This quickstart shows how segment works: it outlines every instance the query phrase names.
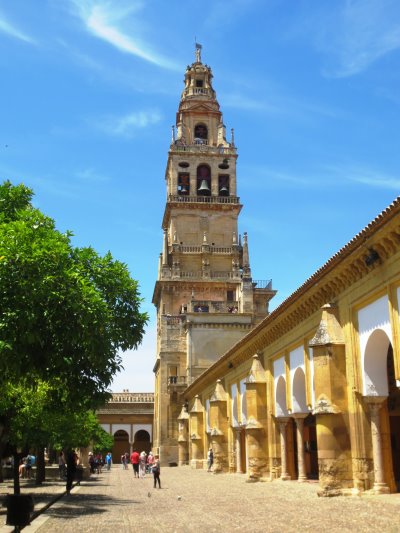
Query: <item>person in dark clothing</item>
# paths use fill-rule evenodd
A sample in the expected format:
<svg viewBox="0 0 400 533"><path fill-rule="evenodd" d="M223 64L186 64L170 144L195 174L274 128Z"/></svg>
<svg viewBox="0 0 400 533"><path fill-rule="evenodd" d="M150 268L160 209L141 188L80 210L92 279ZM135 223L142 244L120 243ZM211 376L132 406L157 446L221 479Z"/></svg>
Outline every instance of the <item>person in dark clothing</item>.
<svg viewBox="0 0 400 533"><path fill-rule="evenodd" d="M76 452L74 451L70 451L67 457L67 479L66 486L67 494L71 494L70 493L76 472L77 468L77 462L78 458Z"/></svg>
<svg viewBox="0 0 400 533"><path fill-rule="evenodd" d="M154 460L152 467L152 471L154 480L154 488L156 488L157 482L160 489L161 489L160 476L160 465L159 456L157 455L155 455Z"/></svg>

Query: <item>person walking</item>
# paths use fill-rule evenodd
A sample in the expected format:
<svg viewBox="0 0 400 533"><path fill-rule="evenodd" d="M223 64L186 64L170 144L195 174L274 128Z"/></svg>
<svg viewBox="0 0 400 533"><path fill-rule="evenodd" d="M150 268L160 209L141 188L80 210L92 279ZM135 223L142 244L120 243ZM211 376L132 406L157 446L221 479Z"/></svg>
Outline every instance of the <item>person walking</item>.
<svg viewBox="0 0 400 533"><path fill-rule="evenodd" d="M158 481L158 485L159 489L161 489L160 476L160 464L159 457L160 456L156 455L154 457L154 461L152 465L152 470L154 482L154 488L156 488Z"/></svg>
<svg viewBox="0 0 400 533"><path fill-rule="evenodd" d="M211 446L210 447L208 451L207 458L208 472L211 472L211 470L214 460L213 454L213 450Z"/></svg>
<svg viewBox="0 0 400 533"><path fill-rule="evenodd" d="M139 477L143 479L144 477L145 479L146 467L146 458L147 460L146 452L144 451L142 451L140 455L139 466Z"/></svg>
<svg viewBox="0 0 400 533"><path fill-rule="evenodd" d="M60 450L58 460L59 472L59 476L60 480L61 480L65 479L66 469L66 463L64 453L65 452L61 451Z"/></svg>
<svg viewBox="0 0 400 533"><path fill-rule="evenodd" d="M76 452L72 450L73 451L70 451L67 457L67 473L66 490L68 495L69 495L72 488L73 481L76 473L77 468L77 464L78 458Z"/></svg>
<svg viewBox="0 0 400 533"><path fill-rule="evenodd" d="M139 453L136 451L138 450L134 450L131 455L130 460L133 467L134 475L135 479L137 477L139 477Z"/></svg>
<svg viewBox="0 0 400 533"><path fill-rule="evenodd" d="M154 463L155 459L151 451L150 451L147 458L147 466L146 471L149 473L153 472L152 471L152 467Z"/></svg>
<svg viewBox="0 0 400 533"><path fill-rule="evenodd" d="M109 471L111 469L112 461L112 457L111 452L108 452L106 456L106 460L107 470Z"/></svg>

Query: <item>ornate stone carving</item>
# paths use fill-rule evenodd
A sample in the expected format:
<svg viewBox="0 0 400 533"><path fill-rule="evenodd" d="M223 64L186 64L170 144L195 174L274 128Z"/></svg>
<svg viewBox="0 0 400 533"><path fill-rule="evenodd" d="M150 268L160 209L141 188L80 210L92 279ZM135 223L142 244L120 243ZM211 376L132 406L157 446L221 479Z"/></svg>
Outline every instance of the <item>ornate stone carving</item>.
<svg viewBox="0 0 400 533"><path fill-rule="evenodd" d="M328 398L322 395L321 395L316 402L313 412L313 414L317 415L318 414L336 414L340 413L340 410L333 404L332 404Z"/></svg>

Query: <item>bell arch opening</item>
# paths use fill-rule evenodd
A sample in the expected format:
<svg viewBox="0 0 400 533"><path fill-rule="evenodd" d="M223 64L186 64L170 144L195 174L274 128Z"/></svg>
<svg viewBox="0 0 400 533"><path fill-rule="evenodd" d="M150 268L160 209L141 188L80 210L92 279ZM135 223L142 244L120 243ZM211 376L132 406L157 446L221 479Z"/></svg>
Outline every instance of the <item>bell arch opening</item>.
<svg viewBox="0 0 400 533"><path fill-rule="evenodd" d="M209 166L210 165L202 164L197 167L197 194L200 196L211 196L211 170Z"/></svg>

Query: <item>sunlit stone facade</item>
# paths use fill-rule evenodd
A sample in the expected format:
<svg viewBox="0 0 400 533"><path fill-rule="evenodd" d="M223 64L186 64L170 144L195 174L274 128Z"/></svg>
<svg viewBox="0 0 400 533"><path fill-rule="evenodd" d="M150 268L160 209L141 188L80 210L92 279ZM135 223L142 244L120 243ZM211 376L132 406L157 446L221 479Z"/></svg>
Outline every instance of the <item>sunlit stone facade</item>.
<svg viewBox="0 0 400 533"><path fill-rule="evenodd" d="M321 495L397 492L400 486L400 324L399 319L400 285L400 198L398 198L257 326L228 350L182 392L187 406L180 415L181 444L193 466L205 465L207 449L213 446L215 459L214 472L245 472L249 480L295 480L302 482L312 479L319 479Z"/></svg>

